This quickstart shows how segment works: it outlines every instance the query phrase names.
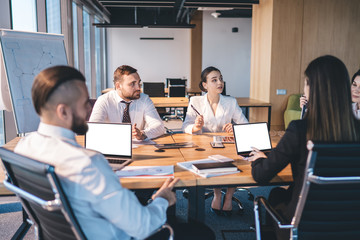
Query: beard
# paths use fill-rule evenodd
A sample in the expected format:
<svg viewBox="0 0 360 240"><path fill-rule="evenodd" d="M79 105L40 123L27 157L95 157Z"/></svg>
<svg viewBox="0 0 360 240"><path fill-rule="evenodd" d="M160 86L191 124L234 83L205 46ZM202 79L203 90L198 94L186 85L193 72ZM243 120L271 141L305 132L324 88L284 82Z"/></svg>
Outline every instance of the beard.
<svg viewBox="0 0 360 240"><path fill-rule="evenodd" d="M123 96L126 98L130 100L135 100L140 98L140 94L141 92L140 90L136 90L138 91L135 91L131 94L126 95L128 96Z"/></svg>
<svg viewBox="0 0 360 240"><path fill-rule="evenodd" d="M71 129L73 132L79 135L84 135L88 130L88 125L86 121L87 120L82 119L76 115L74 114L73 113L72 120L73 118Z"/></svg>

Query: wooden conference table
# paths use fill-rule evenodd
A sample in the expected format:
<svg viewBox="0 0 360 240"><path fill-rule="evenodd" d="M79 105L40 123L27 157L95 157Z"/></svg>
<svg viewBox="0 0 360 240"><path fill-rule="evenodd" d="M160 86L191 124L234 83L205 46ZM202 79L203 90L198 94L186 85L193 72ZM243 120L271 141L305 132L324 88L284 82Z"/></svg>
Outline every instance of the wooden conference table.
<svg viewBox="0 0 360 240"><path fill-rule="evenodd" d="M155 108L162 107L179 107L184 108L184 112L186 115L187 108L189 103L189 99L186 97L153 97L149 98L153 101ZM271 105L270 103L250 98L236 98L237 102L239 106L245 108L245 110L244 114L247 119L249 119L249 108L267 108L268 112L268 126L270 126L271 122Z"/></svg>
<svg viewBox="0 0 360 240"><path fill-rule="evenodd" d="M223 186L255 186L259 185L253 179L251 175L251 166L249 162L242 160L236 153L235 144L225 144L225 148L211 148L210 143L213 139L213 135L226 135L226 133L216 134L193 135L181 134L168 135L153 140L157 143L192 142L206 151L198 151L193 148L167 149L163 152L155 152L156 148L152 145L141 145L133 149L133 161L130 166L141 166L174 165L175 177L180 179L175 188L189 188L189 199L188 218L200 221L204 221L204 214L205 210L204 205L204 193L206 187ZM215 154L219 154L234 159L235 163L242 172L236 174L207 178L202 178L175 165L179 162L203 159ZM156 189L160 187L165 179L157 178L144 179L136 178L123 178L119 180L123 186L129 189ZM292 176L290 167L288 166L273 179L269 185L278 184L287 184L292 181ZM13 150L20 138L16 138L5 145L6 148ZM78 136L77 140L82 146L84 143L84 136ZM4 179L4 175L1 168L0 188Z"/></svg>

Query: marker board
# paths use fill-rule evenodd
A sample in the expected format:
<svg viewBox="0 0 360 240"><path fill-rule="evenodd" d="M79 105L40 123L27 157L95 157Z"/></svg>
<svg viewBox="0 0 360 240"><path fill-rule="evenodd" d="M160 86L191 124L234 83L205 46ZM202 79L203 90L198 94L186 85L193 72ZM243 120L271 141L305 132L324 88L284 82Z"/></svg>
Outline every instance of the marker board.
<svg viewBox="0 0 360 240"><path fill-rule="evenodd" d="M17 130L17 134L21 134L36 131L40 120L36 112L32 103L31 93L31 89L34 78L40 71L49 67L59 65L67 65L67 60L64 43L64 39L63 35L6 30L0 29L0 45L7 79L9 88L11 101Z"/></svg>

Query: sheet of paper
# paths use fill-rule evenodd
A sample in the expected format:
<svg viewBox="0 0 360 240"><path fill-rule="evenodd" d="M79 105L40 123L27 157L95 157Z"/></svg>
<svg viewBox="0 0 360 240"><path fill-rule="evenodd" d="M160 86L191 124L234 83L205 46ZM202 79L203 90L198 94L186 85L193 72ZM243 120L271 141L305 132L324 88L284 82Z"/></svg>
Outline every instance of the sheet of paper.
<svg viewBox="0 0 360 240"><path fill-rule="evenodd" d="M152 139L147 139L143 140L132 139L132 148L137 148L141 145L154 145L157 143L151 140Z"/></svg>
<svg viewBox="0 0 360 240"><path fill-rule="evenodd" d="M229 158L222 155L212 155L208 156L208 158L216 161L223 162L231 162L235 160L230 158Z"/></svg>
<svg viewBox="0 0 360 240"><path fill-rule="evenodd" d="M157 177L162 176L173 175L174 173L174 167L175 166L172 165L168 166L127 166L122 169L123 170L117 171L116 170L116 175L120 177L131 177L144 175L147 176L153 176Z"/></svg>

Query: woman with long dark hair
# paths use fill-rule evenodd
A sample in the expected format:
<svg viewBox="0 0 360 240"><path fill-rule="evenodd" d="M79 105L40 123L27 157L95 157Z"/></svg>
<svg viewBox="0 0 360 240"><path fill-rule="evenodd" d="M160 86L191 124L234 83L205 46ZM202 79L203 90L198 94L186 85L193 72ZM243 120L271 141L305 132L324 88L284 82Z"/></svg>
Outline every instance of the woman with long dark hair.
<svg viewBox="0 0 360 240"><path fill-rule="evenodd" d="M360 142L360 123L355 117L353 113L350 89L350 81L347 69L342 61L333 56L322 56L312 61L308 66L305 72L305 78L304 91L305 95L308 100L306 113L304 119L292 121L289 125L283 137L280 141L275 149L267 156L259 150L254 149L249 160L252 161L252 173L254 180L261 184L268 183L272 178L290 163L294 180L288 189L280 188L274 188L270 193L268 200L289 222L294 215L304 177L304 174L308 152L306 145L308 140L328 142ZM276 230L277 239L289 239L290 230Z"/></svg>

